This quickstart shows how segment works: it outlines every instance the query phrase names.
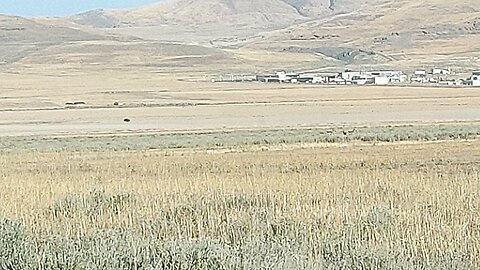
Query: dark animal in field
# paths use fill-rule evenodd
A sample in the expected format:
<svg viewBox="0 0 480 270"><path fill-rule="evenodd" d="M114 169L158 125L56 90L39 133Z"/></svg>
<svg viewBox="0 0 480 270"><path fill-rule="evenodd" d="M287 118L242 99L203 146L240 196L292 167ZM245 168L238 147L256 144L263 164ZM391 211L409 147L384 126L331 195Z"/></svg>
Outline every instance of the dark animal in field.
<svg viewBox="0 0 480 270"><path fill-rule="evenodd" d="M348 136L347 135L355 133L356 129L355 128L351 130L344 130L343 133L344 136Z"/></svg>

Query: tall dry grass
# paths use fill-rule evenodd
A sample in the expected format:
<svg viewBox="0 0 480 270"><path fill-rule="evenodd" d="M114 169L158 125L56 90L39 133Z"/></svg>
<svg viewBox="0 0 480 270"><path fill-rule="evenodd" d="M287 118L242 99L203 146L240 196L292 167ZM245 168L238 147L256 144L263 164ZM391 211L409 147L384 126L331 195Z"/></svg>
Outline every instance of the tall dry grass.
<svg viewBox="0 0 480 270"><path fill-rule="evenodd" d="M228 153L199 151L109 152L4 153L0 158L0 269L478 269L480 265L480 147L479 141L463 142L457 141L428 144L394 144L371 146L366 145L269 151L253 151Z"/></svg>

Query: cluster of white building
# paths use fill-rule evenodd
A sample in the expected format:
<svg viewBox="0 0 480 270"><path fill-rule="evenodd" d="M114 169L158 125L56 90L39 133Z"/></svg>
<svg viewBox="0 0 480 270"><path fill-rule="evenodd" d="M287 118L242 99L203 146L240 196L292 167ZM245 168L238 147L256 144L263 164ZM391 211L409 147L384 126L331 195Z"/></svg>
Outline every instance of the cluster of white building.
<svg viewBox="0 0 480 270"><path fill-rule="evenodd" d="M466 79L462 79L448 78L449 76L454 75L451 70L437 69L433 69L431 73L428 73L422 70L417 70L411 78L411 83L418 83L425 84L427 83L443 85L471 86L480 86L480 71L474 71L470 77Z"/></svg>
<svg viewBox="0 0 480 270"><path fill-rule="evenodd" d="M433 83L446 82L446 84L455 83L455 79L449 79L445 77L448 76L453 75L451 70L449 69L445 69L435 68L430 71L432 72L428 72L425 70L416 70L412 76L410 80L413 83Z"/></svg>
<svg viewBox="0 0 480 270"><path fill-rule="evenodd" d="M429 71L423 70L417 70L409 76L402 71L390 70L366 71L358 71L348 70L338 73L314 73L276 72L271 74L253 75L231 75L226 77L222 77L218 80L212 80L212 82L227 81L233 82L255 81L267 83L297 83L349 85L378 85L401 84L425 84L446 85L469 86L480 86L480 71L474 71L470 77L466 79L455 79L453 72L449 69L434 68Z"/></svg>
<svg viewBox="0 0 480 270"><path fill-rule="evenodd" d="M347 71L340 73L338 77L346 84L351 84L364 85L368 84L381 85L387 85L393 83L403 83L407 82L408 78L406 74L401 71L385 70L387 71Z"/></svg>
<svg viewBox="0 0 480 270"><path fill-rule="evenodd" d="M394 71L390 70L384 71L350 71L348 70L340 73L326 73L322 74L304 73L294 73L278 72L274 74L257 75L255 78L256 81L263 82L298 83L329 84L343 84L345 85L350 84L365 85L369 84L382 85L387 85L391 83L405 83L408 79L407 75L400 71Z"/></svg>

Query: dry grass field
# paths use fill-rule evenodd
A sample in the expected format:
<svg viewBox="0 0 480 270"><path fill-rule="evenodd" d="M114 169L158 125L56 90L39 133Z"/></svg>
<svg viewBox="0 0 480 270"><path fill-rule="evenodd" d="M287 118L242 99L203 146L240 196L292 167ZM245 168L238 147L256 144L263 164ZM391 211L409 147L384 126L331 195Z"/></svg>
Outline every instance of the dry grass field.
<svg viewBox="0 0 480 270"><path fill-rule="evenodd" d="M480 203L478 195L480 188L480 144L478 140L457 141L420 144L355 144L280 148L220 151L191 150L161 151L98 151L20 152L0 154L0 237L0 268L5 269L478 269L480 265Z"/></svg>

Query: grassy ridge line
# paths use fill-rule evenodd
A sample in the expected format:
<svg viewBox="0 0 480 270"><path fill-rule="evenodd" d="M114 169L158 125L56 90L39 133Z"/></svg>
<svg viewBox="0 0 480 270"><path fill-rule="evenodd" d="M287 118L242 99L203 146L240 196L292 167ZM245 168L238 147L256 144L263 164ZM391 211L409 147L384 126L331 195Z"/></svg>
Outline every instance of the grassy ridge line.
<svg viewBox="0 0 480 270"><path fill-rule="evenodd" d="M348 128L317 128L299 129L253 130L223 131L199 133L147 134L120 136L115 135L107 136L69 137L5 137L0 139L0 151L6 152L28 150L47 151L76 150L142 150L196 148L216 148L249 145L272 145L298 143L336 143L356 141L371 142L431 141L458 139L473 139L480 136L480 124L460 125L447 124L443 125L415 126L395 126Z"/></svg>

